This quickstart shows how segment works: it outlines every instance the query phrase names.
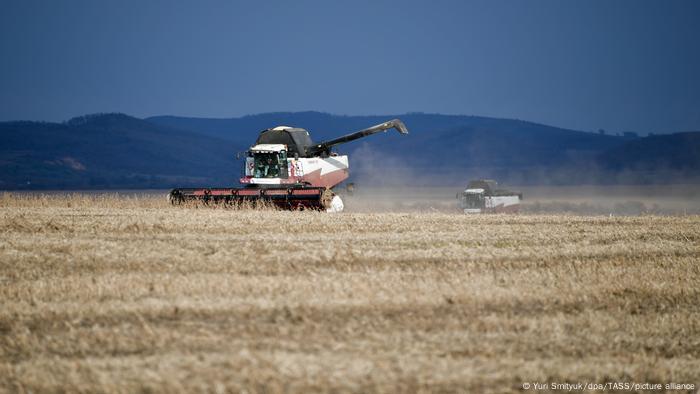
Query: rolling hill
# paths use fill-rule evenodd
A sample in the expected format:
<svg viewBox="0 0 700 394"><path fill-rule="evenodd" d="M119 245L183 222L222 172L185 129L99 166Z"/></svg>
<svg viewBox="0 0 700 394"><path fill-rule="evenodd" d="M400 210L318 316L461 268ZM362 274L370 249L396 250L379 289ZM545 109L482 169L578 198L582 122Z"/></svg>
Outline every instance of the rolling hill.
<svg viewBox="0 0 700 394"><path fill-rule="evenodd" d="M152 122L166 126L194 130L203 134L232 141L243 151L256 139L257 131L275 125L290 125L304 127L310 131L315 141L325 140L373 125L395 117L400 117L410 129L410 136L402 137L392 132L388 135L363 139L338 147L338 151L350 154L354 180L385 185L425 184L462 184L472 178L493 177L515 183L548 183L597 182L599 175L596 165L590 166L600 153L625 143L625 138L564 129L518 120L465 116L414 113L401 115L369 116L339 116L316 112L262 114L228 119L189 118L167 116L147 118ZM571 172L575 170L579 178L571 178Z"/></svg>
<svg viewBox="0 0 700 394"><path fill-rule="evenodd" d="M655 135L629 141L624 144L605 151L597 156L596 160L602 170L608 173L617 174L617 180L629 179L633 183L674 183L697 182L700 175L700 132L682 132L668 135Z"/></svg>
<svg viewBox="0 0 700 394"><path fill-rule="evenodd" d="M234 163L232 143L212 137L203 138L200 134L167 127L121 114L101 114L75 118L63 123L25 122L0 122L0 188L7 189L40 188L141 188L162 187L175 183L189 185L207 182L228 183Z"/></svg>
<svg viewBox="0 0 700 394"><path fill-rule="evenodd" d="M0 122L0 189L168 188L175 186L218 185L235 185L240 174L240 164L233 156L249 147L262 129L282 124L303 127L310 131L315 141L321 141L373 125L394 117L400 117L410 129L410 135L405 137L393 132L360 140L338 147L338 151L350 154L352 180L372 184L395 185L414 184L462 185L472 178L491 177L514 184L558 184L700 182L700 132L681 133L640 138L627 138L564 129L518 120L478 117L414 113L397 116L340 116L316 112L272 113L225 119L194 118L163 116L139 119L122 114L100 114L83 116L61 123L33 122Z"/></svg>

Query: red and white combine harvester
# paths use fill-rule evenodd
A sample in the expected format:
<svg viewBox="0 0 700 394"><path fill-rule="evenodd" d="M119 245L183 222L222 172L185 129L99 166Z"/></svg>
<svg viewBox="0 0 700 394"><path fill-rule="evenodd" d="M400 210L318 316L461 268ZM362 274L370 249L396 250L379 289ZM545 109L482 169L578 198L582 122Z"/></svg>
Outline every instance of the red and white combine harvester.
<svg viewBox="0 0 700 394"><path fill-rule="evenodd" d="M519 212L522 193L498 188L497 182L493 180L475 180L470 182L465 190L457 195L461 207L466 214L487 213L515 213Z"/></svg>
<svg viewBox="0 0 700 394"><path fill-rule="evenodd" d="M281 126L261 131L255 144L246 153L244 176L239 180L243 187L233 188L174 188L169 194L169 199L174 205L188 201L217 202L227 203L265 201L286 209L322 209L332 212L341 212L344 207L342 200L332 189L349 177L348 156L335 153L331 150L334 146L394 128L401 134L408 134L408 130L398 118L341 137L319 143L313 143L307 130L300 128Z"/></svg>

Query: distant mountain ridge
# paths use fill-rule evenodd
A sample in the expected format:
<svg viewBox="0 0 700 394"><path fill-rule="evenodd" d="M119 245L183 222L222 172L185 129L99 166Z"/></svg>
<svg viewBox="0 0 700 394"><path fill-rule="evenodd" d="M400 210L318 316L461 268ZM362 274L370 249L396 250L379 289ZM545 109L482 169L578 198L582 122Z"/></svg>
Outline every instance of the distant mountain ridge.
<svg viewBox="0 0 700 394"><path fill-rule="evenodd" d="M171 128L121 114L100 114L71 119L64 123L30 122L0 122L0 189L67 188L132 188L163 187L172 183L196 184L213 181L226 182L234 162L231 143L211 137L203 138L200 134Z"/></svg>
<svg viewBox="0 0 700 394"><path fill-rule="evenodd" d="M654 183L678 181L700 183L700 131L640 138L629 138L570 130L518 120L468 116L414 113L382 116L341 116L309 111L290 113L271 113L224 119L159 116L141 119L122 114L99 114L77 117L62 123L34 122L0 122L0 189L163 188L200 185L236 185L241 171L241 163L235 159L236 152L244 151L253 143L261 130L279 125L299 126L308 129L315 141L322 141L398 117L409 127L410 134L405 137L393 132L361 139L338 147L338 151L350 155L352 180L363 183L392 185L421 184L461 185L472 178L491 177L514 184Z"/></svg>

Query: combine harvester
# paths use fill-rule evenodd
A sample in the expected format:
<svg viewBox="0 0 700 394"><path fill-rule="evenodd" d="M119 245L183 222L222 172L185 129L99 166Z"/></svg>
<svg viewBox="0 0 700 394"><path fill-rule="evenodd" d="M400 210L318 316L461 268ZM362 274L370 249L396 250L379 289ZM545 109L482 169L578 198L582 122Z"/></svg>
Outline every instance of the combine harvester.
<svg viewBox="0 0 700 394"><path fill-rule="evenodd" d="M401 134L408 134L408 130L398 118L341 137L319 143L313 143L308 131L304 129L285 126L280 126L262 131L255 144L246 152L245 167L245 175L239 180L243 187L235 188L178 188L171 191L168 196L173 205L189 201L224 203L232 203L266 201L286 209L313 209L340 212L344 207L343 201L332 189L349 177L348 155L339 155L331 150L334 146L394 128Z"/></svg>
<svg viewBox="0 0 700 394"><path fill-rule="evenodd" d="M493 180L475 180L470 182L465 190L457 195L464 213L470 214L485 213L518 213L520 208L520 203L523 197L522 193L498 188L498 183Z"/></svg>

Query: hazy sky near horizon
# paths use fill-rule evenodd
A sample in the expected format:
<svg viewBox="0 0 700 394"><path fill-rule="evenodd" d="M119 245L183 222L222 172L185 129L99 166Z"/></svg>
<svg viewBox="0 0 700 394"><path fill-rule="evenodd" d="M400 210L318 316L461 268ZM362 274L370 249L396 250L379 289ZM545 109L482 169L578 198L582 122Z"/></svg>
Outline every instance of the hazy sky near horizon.
<svg viewBox="0 0 700 394"><path fill-rule="evenodd" d="M279 1L257 2L213 1L0 1L0 120L39 120L60 121L85 113L122 112L140 117L165 114L204 117L232 117L261 112L315 110L341 114L398 114L413 111L515 118L582 130L665 132L700 129L700 1L347 1Z"/></svg>

